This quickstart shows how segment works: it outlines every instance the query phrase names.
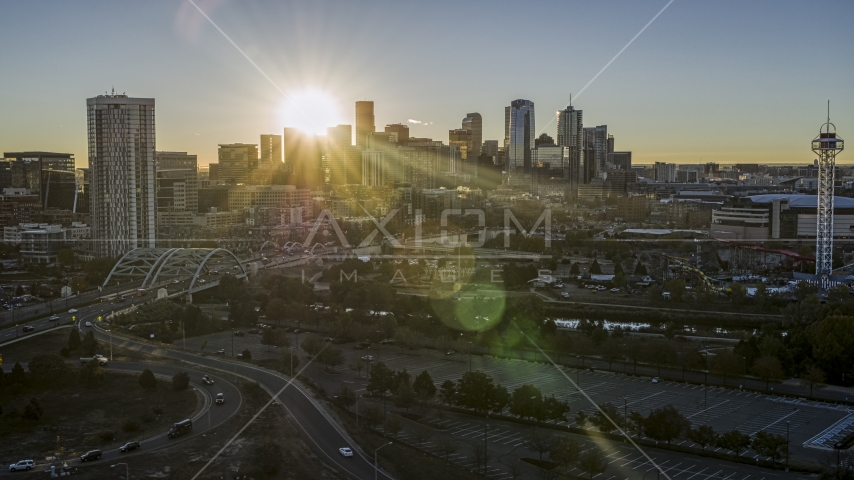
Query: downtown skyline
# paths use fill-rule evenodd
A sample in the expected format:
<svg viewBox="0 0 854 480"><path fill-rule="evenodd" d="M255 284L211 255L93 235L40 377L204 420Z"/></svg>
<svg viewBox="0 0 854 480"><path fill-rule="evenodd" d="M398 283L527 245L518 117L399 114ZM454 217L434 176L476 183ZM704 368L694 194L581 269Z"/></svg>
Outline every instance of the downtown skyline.
<svg viewBox="0 0 854 480"><path fill-rule="evenodd" d="M843 28L824 28L808 14L815 8L795 3L770 3L700 5L676 0L593 81L589 81L669 2L635 4L611 2L603 21L589 5L546 3L531 6L473 3L459 6L456 16L443 16L452 6L442 2L414 22L403 21L410 5L317 5L199 1L195 2L265 74L261 73L187 1L126 7L5 5L0 40L6 45L21 44L25 29L38 25L51 33L0 54L8 71L29 72L4 79L7 88L0 90L0 145L7 151L41 150L73 152L80 166L87 164L85 100L112 88L132 96L158 100L157 149L196 153L200 166L216 161L218 143L257 143L260 134L278 134L297 117L286 98L307 90L324 92L338 111L330 124L355 124L355 100L374 100L377 130L390 123L408 123L412 135L448 142L447 131L458 127L468 111L483 115L483 140L503 139L503 108L516 98L536 103L536 134L556 135L555 113L590 82L573 106L585 111L585 126L607 124L618 140L617 149L633 150L633 163L811 163L814 157L807 147L826 115L826 100L831 100L831 119L843 134L854 121L854 61L844 54L854 35ZM534 15L530 35L513 43L500 26L527 8ZM825 2L841 26L854 17L854 6L840 2ZM126 34L109 20L129 16L150 31ZM553 35L561 17L578 19L577 35ZM820 65L829 44L840 59L830 67ZM77 27L60 35L60 26L70 21ZM98 42L98 30L112 41L105 45ZM59 83L51 72L69 72Z"/></svg>

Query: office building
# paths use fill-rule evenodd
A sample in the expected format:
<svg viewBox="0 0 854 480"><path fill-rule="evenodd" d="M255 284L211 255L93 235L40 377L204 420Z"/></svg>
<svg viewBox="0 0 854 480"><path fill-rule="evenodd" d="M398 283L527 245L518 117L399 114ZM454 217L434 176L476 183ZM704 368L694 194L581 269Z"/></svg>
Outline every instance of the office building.
<svg viewBox="0 0 854 480"><path fill-rule="evenodd" d="M593 179L602 178L602 174L606 171L606 167L608 148L608 142L607 125L599 125L601 126L582 128L583 142L583 158L584 164L585 182L588 183Z"/></svg>
<svg viewBox="0 0 854 480"><path fill-rule="evenodd" d="M362 179L361 184L368 186L379 186L384 185L388 182L387 153L382 150L369 149L361 152L362 160Z"/></svg>
<svg viewBox="0 0 854 480"><path fill-rule="evenodd" d="M291 171L290 178L290 183L295 185L299 188L317 189L323 186L324 174L322 166L323 148L321 141L317 136L304 133L295 128L287 127L284 130L284 145L285 165Z"/></svg>
<svg viewBox="0 0 854 480"><path fill-rule="evenodd" d="M453 145L459 147L461 158L466 161L469 158L476 158L476 156L471 156L473 153L473 135L471 130L463 129L455 129L453 130L449 130L449 145Z"/></svg>
<svg viewBox="0 0 854 480"><path fill-rule="evenodd" d="M508 137L507 142L509 149L506 153L506 168L509 173L529 173L532 165L531 153L535 143L535 126L534 103L528 100L519 99L512 102L509 108L505 110L505 132Z"/></svg>
<svg viewBox="0 0 854 480"><path fill-rule="evenodd" d="M331 147L326 155L329 175L329 183L335 185L358 184L362 182L362 151L357 147L349 145Z"/></svg>
<svg viewBox="0 0 854 480"><path fill-rule="evenodd" d="M465 158L477 159L481 153L482 137L482 116L478 113L474 113L468 113L466 117L462 120L462 129L467 130L471 132L471 148L468 149L467 156L462 157Z"/></svg>
<svg viewBox="0 0 854 480"><path fill-rule="evenodd" d="M35 151L29 152L4 152L3 172L0 176L0 188L27 188L31 194L38 195L43 209L54 208L69 210L73 209L74 200L77 192L77 186L75 182L75 162L73 154Z"/></svg>
<svg viewBox="0 0 854 480"><path fill-rule="evenodd" d="M155 102L153 98L134 98L113 93L87 99L88 137L88 154L90 174L90 204L94 253L96 256L117 258L135 248L142 247L154 248L156 232L155 153Z"/></svg>
<svg viewBox="0 0 854 480"><path fill-rule="evenodd" d="M671 164L660 162L655 162L653 169L653 177L656 182L673 183L676 181L676 164Z"/></svg>
<svg viewBox="0 0 854 480"><path fill-rule="evenodd" d="M487 140L483 142L482 150L482 154L488 155L494 158L498 156L498 152L499 148L497 140Z"/></svg>
<svg viewBox="0 0 854 480"><path fill-rule="evenodd" d="M613 152L607 154L607 163L609 167L615 170L627 171L631 171L632 162L631 161L631 153L633 152L627 151L621 152Z"/></svg>
<svg viewBox="0 0 854 480"><path fill-rule="evenodd" d="M356 101L356 122L355 126L356 130L356 146L361 149L364 149L364 144L366 140L366 136L370 133L375 132L374 101Z"/></svg>
<svg viewBox="0 0 854 480"><path fill-rule="evenodd" d="M258 145L254 144L245 144L238 143L234 144L219 144L218 155L218 180L228 184L237 184L246 182L251 172L258 167Z"/></svg>
<svg viewBox="0 0 854 480"><path fill-rule="evenodd" d="M156 185L158 224L161 225L161 218L164 213L185 212L195 213L198 209L198 192L197 159L196 155L191 155L186 152L171 152L159 151L155 153L156 175Z"/></svg>
<svg viewBox="0 0 854 480"><path fill-rule="evenodd" d="M260 149L260 164L264 166L272 165L277 166L281 164L283 159L282 154L282 135L266 134L262 134L260 140L261 140Z"/></svg>
<svg viewBox="0 0 854 480"><path fill-rule="evenodd" d="M402 146L403 146L408 142L409 138L409 126L402 124L391 124L385 126L384 131L387 133L393 133L397 136L395 142Z"/></svg>

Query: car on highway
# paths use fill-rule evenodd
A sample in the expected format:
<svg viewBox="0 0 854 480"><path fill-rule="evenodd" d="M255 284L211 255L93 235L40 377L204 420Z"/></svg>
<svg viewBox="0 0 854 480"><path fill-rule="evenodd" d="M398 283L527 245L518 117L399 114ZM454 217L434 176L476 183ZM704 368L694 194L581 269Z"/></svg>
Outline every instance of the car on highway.
<svg viewBox="0 0 854 480"><path fill-rule="evenodd" d="M30 332L35 330L35 327L30 325L25 325L22 330L26 333L26 332Z"/></svg>
<svg viewBox="0 0 854 480"><path fill-rule="evenodd" d="M200 278L199 283L203 284L207 282L206 281L205 279L201 279Z"/></svg>
<svg viewBox="0 0 854 480"><path fill-rule="evenodd" d="M219 405L222 404L224 404L224 394L222 393L218 393L216 396L215 403Z"/></svg>
<svg viewBox="0 0 854 480"><path fill-rule="evenodd" d="M73 308L71 309L69 309L68 312L70 314L74 314L78 312L78 310Z"/></svg>
<svg viewBox="0 0 854 480"><path fill-rule="evenodd" d="M347 447L341 447L343 448L339 448L339 452L342 456L347 457L351 457L353 456L353 452L351 448Z"/></svg>
<svg viewBox="0 0 854 480"><path fill-rule="evenodd" d="M179 280L173 280L172 283L174 284L178 284L179 282Z"/></svg>
<svg viewBox="0 0 854 480"><path fill-rule="evenodd" d="M88 320L85 324L86 327L91 327L92 325L93 324L89 321Z"/></svg>
<svg viewBox="0 0 854 480"><path fill-rule="evenodd" d="M660 382L660 378L658 377L653 377L651 380L651 382L656 384Z"/></svg>
<svg viewBox="0 0 854 480"><path fill-rule="evenodd" d="M60 320L60 317L55 315L54 315L50 317L49 316L48 321L53 322Z"/></svg>
<svg viewBox="0 0 854 480"><path fill-rule="evenodd" d="M126 452L140 448L140 443L137 441L130 441L125 444L119 449L121 453L126 453Z"/></svg>
<svg viewBox="0 0 854 480"><path fill-rule="evenodd" d="M216 351L215 354L220 355L225 355L225 353L226 353L224 349L220 349Z"/></svg>
<svg viewBox="0 0 854 480"><path fill-rule="evenodd" d="M360 358L363 360L368 361L373 361L374 359L375 358L371 355L366 355Z"/></svg>
<svg viewBox="0 0 854 480"><path fill-rule="evenodd" d="M208 385L210 385L214 384L214 382L208 375L204 375L202 378L202 382Z"/></svg>
<svg viewBox="0 0 854 480"><path fill-rule="evenodd" d="M175 438L182 435L192 432L192 422L188 419L184 420L176 423L172 426L167 434L168 438Z"/></svg>
<svg viewBox="0 0 854 480"><path fill-rule="evenodd" d="M34 460L22 460L10 465L9 468L11 472L15 472L21 470L27 471L31 469L35 466Z"/></svg>
<svg viewBox="0 0 854 480"><path fill-rule="evenodd" d="M88 452L87 452L80 457L80 461L82 462L100 459L103 453L99 450L92 450Z"/></svg>

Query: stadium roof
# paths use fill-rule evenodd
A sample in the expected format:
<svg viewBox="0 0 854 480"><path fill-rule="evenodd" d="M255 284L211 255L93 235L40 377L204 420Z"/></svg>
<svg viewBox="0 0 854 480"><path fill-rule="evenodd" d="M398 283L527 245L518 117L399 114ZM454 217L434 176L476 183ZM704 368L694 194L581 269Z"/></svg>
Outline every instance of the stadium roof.
<svg viewBox="0 0 854 480"><path fill-rule="evenodd" d="M788 199L790 207L801 208L817 208L817 195L795 194L764 194L762 195L756 195L747 197L754 203L770 203L777 199ZM834 199L834 208L854 208L854 198L836 196Z"/></svg>

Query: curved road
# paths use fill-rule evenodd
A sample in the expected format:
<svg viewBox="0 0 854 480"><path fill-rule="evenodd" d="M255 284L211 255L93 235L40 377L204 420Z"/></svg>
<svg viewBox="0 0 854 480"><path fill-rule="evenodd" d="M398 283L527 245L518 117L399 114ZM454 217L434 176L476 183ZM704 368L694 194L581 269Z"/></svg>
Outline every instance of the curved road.
<svg viewBox="0 0 854 480"><path fill-rule="evenodd" d="M374 465L349 438L344 431L314 400L295 384L288 384L288 380L284 375L241 362L227 360L221 357L208 357L148 344L130 339L113 336L111 341L114 345L221 371L225 377L229 374L236 375L255 381L274 395L278 394L276 399L288 413L289 419L302 437L319 458L350 478L369 480L375 477ZM98 315L105 315L116 308L112 304L102 303L81 310L77 315L81 330L93 329L98 340L109 343L109 334L101 328L85 327L87 321L95 325ZM353 448L354 457L344 458L339 454L338 449L347 446ZM377 478L392 479L390 475L380 470Z"/></svg>
<svg viewBox="0 0 854 480"><path fill-rule="evenodd" d="M157 375L170 377L181 370L189 374L192 386L202 393L204 397L204 407L192 418L193 424L193 431L189 434L173 439L168 438L166 431L148 439L140 440L140 449L127 453L121 453L118 448L104 451L100 460L82 463L79 458L85 451L65 459L69 467L74 467L109 461L114 461L120 457L124 458L133 455L143 454L179 443L195 437L224 423L234 416L243 407L243 399L239 389L233 384L221 377L209 375L214 381L214 385L206 385L202 383L201 378L205 373L197 370L176 365L149 364L129 362L111 362L105 367L109 370L138 373L147 368ZM224 393L225 402L221 405L214 405L213 400L217 393ZM39 471L50 468L51 464L37 464L35 470ZM11 474L7 468L0 471L0 476ZM57 466L57 472L61 466L59 462L52 464ZM184 418L174 418L176 423Z"/></svg>

